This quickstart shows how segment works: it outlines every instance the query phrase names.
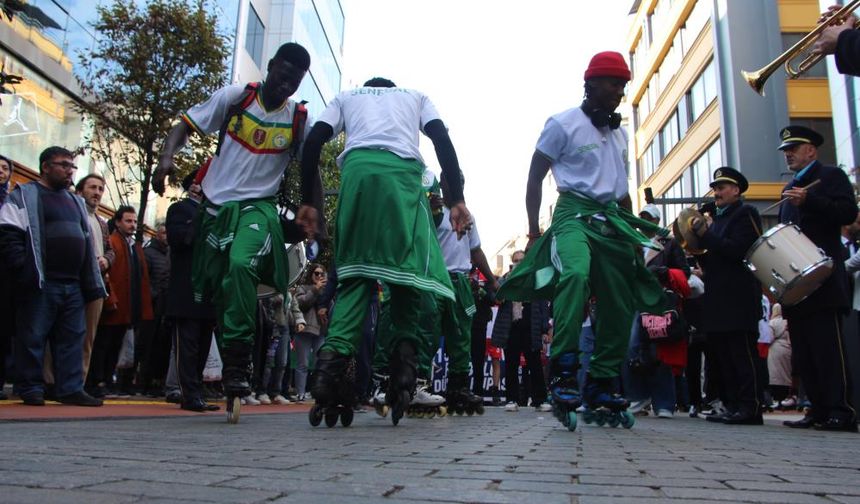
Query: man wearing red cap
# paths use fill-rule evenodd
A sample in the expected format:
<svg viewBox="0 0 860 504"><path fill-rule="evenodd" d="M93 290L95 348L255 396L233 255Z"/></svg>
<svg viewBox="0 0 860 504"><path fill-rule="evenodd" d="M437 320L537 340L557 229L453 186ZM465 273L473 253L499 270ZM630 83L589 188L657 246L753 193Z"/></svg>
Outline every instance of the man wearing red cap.
<svg viewBox="0 0 860 504"><path fill-rule="evenodd" d="M529 250L524 260L501 287L498 298L523 301L553 299L555 334L551 352L551 379L550 388L555 415L572 431L576 426L576 409L581 403L576 376L580 334L587 301L593 294L597 299L596 337L585 388L585 400L589 408L609 412L608 419L612 425L632 426L632 416L626 412L627 402L616 393L617 381L625 354L634 312L661 309L664 299L659 284L644 266L638 247L657 247L635 228L658 233L661 227L632 215L627 187L627 133L620 127L621 117L616 111L632 74L620 53L602 52L593 57L585 74L585 98L581 106L557 114L549 118L539 139L531 163L527 186L526 205L529 224ZM551 168L560 194L550 227L543 235L538 225L542 181Z"/></svg>

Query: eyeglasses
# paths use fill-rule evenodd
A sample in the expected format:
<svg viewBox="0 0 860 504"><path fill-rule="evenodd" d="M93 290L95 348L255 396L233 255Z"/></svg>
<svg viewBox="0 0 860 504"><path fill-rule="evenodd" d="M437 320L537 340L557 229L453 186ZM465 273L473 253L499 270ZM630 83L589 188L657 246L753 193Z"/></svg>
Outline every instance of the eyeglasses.
<svg viewBox="0 0 860 504"><path fill-rule="evenodd" d="M61 167L65 169L69 169L76 170L77 166L74 164L70 162L66 161L52 161L48 164L56 165Z"/></svg>
<svg viewBox="0 0 860 504"><path fill-rule="evenodd" d="M315 276L324 276L324 272L320 271L314 271L313 274Z"/></svg>

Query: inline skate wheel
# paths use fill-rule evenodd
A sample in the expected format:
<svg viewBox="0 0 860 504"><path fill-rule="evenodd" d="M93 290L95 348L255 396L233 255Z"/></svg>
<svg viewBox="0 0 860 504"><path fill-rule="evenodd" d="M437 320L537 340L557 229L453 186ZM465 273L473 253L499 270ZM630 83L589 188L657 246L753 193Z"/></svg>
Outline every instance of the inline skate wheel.
<svg viewBox="0 0 860 504"><path fill-rule="evenodd" d="M632 428L635 422L635 418L633 414L628 411L621 412L621 425L626 429Z"/></svg>
<svg viewBox="0 0 860 504"><path fill-rule="evenodd" d="M227 407L227 420L229 424L236 424L239 422L241 406L241 397L235 396L228 400Z"/></svg>
<svg viewBox="0 0 860 504"><path fill-rule="evenodd" d="M446 406L440 406L438 412L438 416L443 417L447 416L448 411Z"/></svg>
<svg viewBox="0 0 860 504"><path fill-rule="evenodd" d="M393 425L398 425L399 421L403 416L405 408L407 408L411 400L409 392L403 389L399 394L398 399L396 403L393 407L391 412L392 416L391 416Z"/></svg>
<svg viewBox="0 0 860 504"><path fill-rule="evenodd" d="M324 417L326 426L330 428L336 426L338 419L338 413L339 413L337 409L330 409L326 411Z"/></svg>
<svg viewBox="0 0 860 504"><path fill-rule="evenodd" d="M594 412L590 410L586 410L583 415L585 423L590 424L595 422L595 416Z"/></svg>
<svg viewBox="0 0 860 504"><path fill-rule="evenodd" d="M351 408L345 407L341 412L340 417L341 425L344 427L348 427L352 424L354 417L354 413Z"/></svg>
<svg viewBox="0 0 860 504"><path fill-rule="evenodd" d="M567 415L567 422L566 426L568 430L572 432L576 430L578 420L576 411L570 411Z"/></svg>
<svg viewBox="0 0 860 504"><path fill-rule="evenodd" d="M570 422L570 418L569 414L560 414L558 420L566 427L568 427Z"/></svg>
<svg viewBox="0 0 860 504"><path fill-rule="evenodd" d="M613 428L617 427L621 422L621 413L611 413L608 419L608 425Z"/></svg>
<svg viewBox="0 0 860 504"><path fill-rule="evenodd" d="M477 404L475 410L475 411L478 415L482 415L485 413L485 409L483 405L484 404Z"/></svg>
<svg viewBox="0 0 860 504"><path fill-rule="evenodd" d="M323 417L322 407L318 404L314 404L309 411L309 421L312 426L315 427L319 426L322 421Z"/></svg>
<svg viewBox="0 0 860 504"><path fill-rule="evenodd" d="M599 426L601 426L605 425L607 420L606 417L603 412L600 411L596 413L595 423Z"/></svg>

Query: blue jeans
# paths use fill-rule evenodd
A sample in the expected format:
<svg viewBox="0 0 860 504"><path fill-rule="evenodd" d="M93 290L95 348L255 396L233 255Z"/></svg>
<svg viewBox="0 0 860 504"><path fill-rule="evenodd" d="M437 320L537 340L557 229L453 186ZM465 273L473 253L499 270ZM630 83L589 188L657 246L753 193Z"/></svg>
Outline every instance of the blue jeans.
<svg viewBox="0 0 860 504"><path fill-rule="evenodd" d="M78 283L67 284L47 281L41 290L15 295L17 328L15 349L16 381L14 388L16 394L24 396L36 393L44 393L43 366L46 341L51 345L56 397L62 397L81 391L83 387L82 349L86 331L84 298Z"/></svg>
<svg viewBox="0 0 860 504"><path fill-rule="evenodd" d="M656 361L656 349L654 345L642 340L641 328L639 322L639 314L637 313L632 327L628 350L628 362L623 363L622 370L622 377L624 385L625 397L631 401L651 399L655 410L664 410L675 411L675 381L670 368L666 365ZM629 359L639 357L645 360L650 360L657 363L656 367L645 373L633 373L629 364Z"/></svg>
<svg viewBox="0 0 860 504"><path fill-rule="evenodd" d="M276 332L277 338L270 346L264 370L261 387L269 396L273 397L277 395L282 395L286 396L286 390L282 390L282 385L287 362L289 358L290 337L288 326L283 326L275 325L274 331ZM274 351L270 358L268 355Z"/></svg>

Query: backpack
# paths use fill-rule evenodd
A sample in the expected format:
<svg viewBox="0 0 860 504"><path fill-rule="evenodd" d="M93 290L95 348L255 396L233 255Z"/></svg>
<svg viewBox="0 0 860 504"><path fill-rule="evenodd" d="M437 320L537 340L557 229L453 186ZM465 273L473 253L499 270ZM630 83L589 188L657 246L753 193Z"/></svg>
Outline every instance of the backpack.
<svg viewBox="0 0 860 504"><path fill-rule="evenodd" d="M261 83L257 82L251 82L246 85L241 99L230 105L225 118L220 127L215 155L219 155L226 134L229 126L229 122L235 117L237 117L237 122L234 129L236 132L241 128L242 114L255 100L257 92L260 87ZM296 157L304 134L308 113L306 106L307 101L303 101L296 103L293 113L291 142L289 148L290 153L292 157Z"/></svg>

